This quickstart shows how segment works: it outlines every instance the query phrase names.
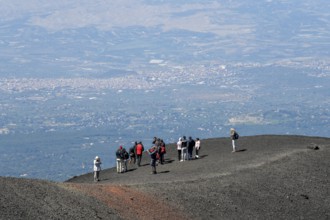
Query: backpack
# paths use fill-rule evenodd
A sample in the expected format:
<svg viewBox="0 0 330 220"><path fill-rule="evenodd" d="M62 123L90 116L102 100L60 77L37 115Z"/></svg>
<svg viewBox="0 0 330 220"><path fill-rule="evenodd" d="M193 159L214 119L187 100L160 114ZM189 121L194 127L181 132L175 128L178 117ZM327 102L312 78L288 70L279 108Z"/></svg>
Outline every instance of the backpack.
<svg viewBox="0 0 330 220"><path fill-rule="evenodd" d="M166 153L166 149L165 146L161 146L160 151L160 153L165 154Z"/></svg>
<svg viewBox="0 0 330 220"><path fill-rule="evenodd" d="M135 147L134 146L129 149L129 154L133 156L135 155Z"/></svg>
<svg viewBox="0 0 330 220"><path fill-rule="evenodd" d="M116 157L122 159L122 150L117 150L116 153Z"/></svg>
<svg viewBox="0 0 330 220"><path fill-rule="evenodd" d="M129 159L129 155L127 151L124 151L123 154L123 159Z"/></svg>
<svg viewBox="0 0 330 220"><path fill-rule="evenodd" d="M235 140L239 139L239 137L238 133L235 132L234 134L234 138Z"/></svg>
<svg viewBox="0 0 330 220"><path fill-rule="evenodd" d="M149 149L148 152L150 154L154 153L154 152L156 149L157 148L153 147Z"/></svg>

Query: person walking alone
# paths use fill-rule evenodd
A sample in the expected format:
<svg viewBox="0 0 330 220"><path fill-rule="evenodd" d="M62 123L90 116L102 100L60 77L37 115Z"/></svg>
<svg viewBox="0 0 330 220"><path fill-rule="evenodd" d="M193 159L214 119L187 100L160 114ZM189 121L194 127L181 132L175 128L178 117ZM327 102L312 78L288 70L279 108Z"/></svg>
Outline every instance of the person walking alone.
<svg viewBox="0 0 330 220"><path fill-rule="evenodd" d="M232 145L233 151L231 152L237 152L238 150L237 145L236 147L235 142L239 137L239 136L235 129L233 128L231 128L230 131L230 136L232 141Z"/></svg>
<svg viewBox="0 0 330 220"><path fill-rule="evenodd" d="M101 161L99 157L97 155L94 160L94 168L93 166L94 174L94 182L96 182L100 181L99 177L101 169Z"/></svg>

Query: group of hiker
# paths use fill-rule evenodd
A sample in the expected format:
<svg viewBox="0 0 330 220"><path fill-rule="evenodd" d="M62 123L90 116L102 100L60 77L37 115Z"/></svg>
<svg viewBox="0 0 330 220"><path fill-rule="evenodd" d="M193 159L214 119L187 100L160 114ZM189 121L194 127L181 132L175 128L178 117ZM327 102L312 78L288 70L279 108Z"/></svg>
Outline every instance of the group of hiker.
<svg viewBox="0 0 330 220"><path fill-rule="evenodd" d="M198 159L199 157L199 152L201 145L200 139L198 138L195 139L197 140L193 140L192 137L189 137L187 141L186 136L182 136L184 137L180 137L178 143L177 141L178 160L179 161L181 162L187 160L192 160L193 158L193 151L195 148L195 159Z"/></svg>
<svg viewBox="0 0 330 220"><path fill-rule="evenodd" d="M127 172L127 163L133 164L137 164L138 167L140 167L143 153L145 150L144 145L140 142L134 142L134 144L127 153L126 149L121 146L117 149L116 153L117 169L117 173L122 173ZM151 164L152 170L152 174L157 174L156 167L158 163L163 164L165 163L164 155L166 154L166 147L165 143L162 139L155 137L154 138L152 143L152 147L146 151L149 155L151 159L150 166Z"/></svg>
<svg viewBox="0 0 330 220"><path fill-rule="evenodd" d="M142 143L143 142L137 142L135 141L133 146L130 148L128 152L127 151L124 147L120 146L117 150L116 153L116 157L117 173L120 173L127 172L127 165L128 161L131 165L131 163L136 164L136 162L139 167L141 166L142 155L144 151L144 147Z"/></svg>
<svg viewBox="0 0 330 220"><path fill-rule="evenodd" d="M139 142L135 141L133 146L128 151L122 146L119 147L116 152L116 161L117 173L122 173L127 172L127 164L137 164L138 167L140 167L143 153L145 150L144 146L141 141ZM178 154L178 161L181 162L188 160L196 159L200 158L199 153L201 146L201 142L199 138L194 139L190 136L187 140L185 135L184 137L180 137L176 145ZM151 174L157 174L156 167L158 163L163 164L165 163L166 146L164 141L160 138L154 137L152 143L152 147L145 151L149 154L151 160L150 163L152 169ZM94 161L94 181L99 181L99 176L101 169L101 163L100 159L97 155ZM232 142L233 153L238 151L235 141L240 137L234 128L230 128L230 135ZM195 148L195 155L193 158L193 152Z"/></svg>

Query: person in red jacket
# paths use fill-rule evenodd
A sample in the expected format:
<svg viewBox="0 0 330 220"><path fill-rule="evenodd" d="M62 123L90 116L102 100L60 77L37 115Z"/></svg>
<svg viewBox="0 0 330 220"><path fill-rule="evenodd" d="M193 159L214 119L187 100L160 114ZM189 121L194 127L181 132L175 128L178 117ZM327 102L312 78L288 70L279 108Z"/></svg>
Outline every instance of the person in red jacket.
<svg viewBox="0 0 330 220"><path fill-rule="evenodd" d="M136 146L136 151L137 161L137 165L140 166L141 166L141 164L142 154L144 150L144 146L143 146L142 142L139 142Z"/></svg>
<svg viewBox="0 0 330 220"><path fill-rule="evenodd" d="M159 155L160 159L159 157L160 164L162 164L162 166L165 162L164 156L166 153L166 147L165 143L161 138L160 142L159 151Z"/></svg>

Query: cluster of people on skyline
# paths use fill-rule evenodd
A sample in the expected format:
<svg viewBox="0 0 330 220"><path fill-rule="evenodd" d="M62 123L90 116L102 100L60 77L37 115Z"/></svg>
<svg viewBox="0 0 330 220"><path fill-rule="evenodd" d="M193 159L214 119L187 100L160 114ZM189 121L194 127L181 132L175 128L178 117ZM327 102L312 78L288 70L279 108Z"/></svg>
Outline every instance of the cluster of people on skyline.
<svg viewBox="0 0 330 220"><path fill-rule="evenodd" d="M201 147L201 143L199 138L196 138L196 140L192 139L192 137L189 137L187 141L186 136L182 136L184 137L180 137L177 143L178 159L180 162L187 160L198 159L199 157L199 151ZM193 151L195 148L195 156L193 159Z"/></svg>
<svg viewBox="0 0 330 220"><path fill-rule="evenodd" d="M116 152L116 159L117 173L122 173L127 172L127 163L133 164L137 164L138 167L140 167L143 153L145 150L144 146L141 141L139 142L135 141L133 146L128 151L122 146L119 147ZM186 160L200 159L199 152L201 148L201 142L199 138L194 139L190 136L187 140L185 135L179 138L177 144L176 142L178 161L182 162ZM159 164L165 164L166 145L164 141L160 138L154 137L152 143L152 147L145 151L149 154L151 160L150 163L152 169L151 174L157 174L156 167ZM97 155L94 160L94 181L96 182L100 180L99 178L101 169L101 160ZM237 147L234 142L240 137L234 128L230 128L230 135L232 142L233 153L238 151ZM193 158L193 152L195 149L195 155Z"/></svg>
<svg viewBox="0 0 330 220"><path fill-rule="evenodd" d="M126 149L121 146L117 149L116 153L116 157L117 173L122 173L127 172L127 163L132 164L137 164L138 167L140 167L143 153L145 150L144 146L141 141L139 142L135 141L133 146L132 146L127 153ZM146 151L150 156L151 160L150 164L152 168L152 173L156 175L156 167L158 163L163 164L165 163L164 155L166 154L166 149L164 141L160 138L154 137L152 144L152 147Z"/></svg>

